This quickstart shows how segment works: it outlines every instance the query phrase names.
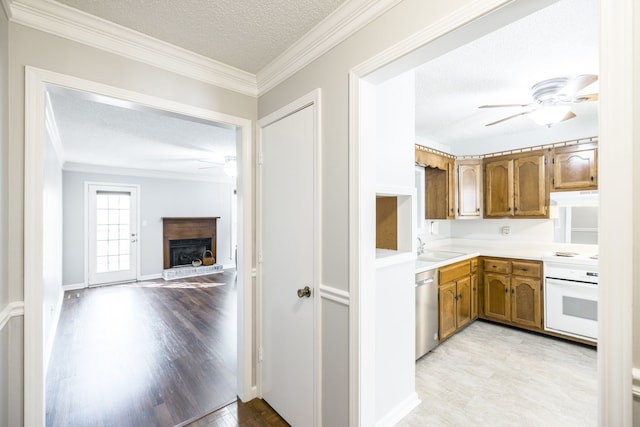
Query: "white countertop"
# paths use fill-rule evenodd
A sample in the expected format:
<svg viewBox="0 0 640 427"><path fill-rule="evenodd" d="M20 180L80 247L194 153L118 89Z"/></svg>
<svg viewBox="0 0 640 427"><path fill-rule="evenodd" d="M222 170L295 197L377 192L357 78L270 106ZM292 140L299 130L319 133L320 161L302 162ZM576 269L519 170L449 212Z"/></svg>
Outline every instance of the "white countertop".
<svg viewBox="0 0 640 427"><path fill-rule="evenodd" d="M523 259L542 261L546 257L557 251L567 251L590 255L598 254L598 245L561 244L550 242L506 241L459 239L446 239L427 242L425 246L425 251L444 251L461 253L460 256L438 261L427 261L416 259L416 273L440 267L479 256L487 256Z"/></svg>

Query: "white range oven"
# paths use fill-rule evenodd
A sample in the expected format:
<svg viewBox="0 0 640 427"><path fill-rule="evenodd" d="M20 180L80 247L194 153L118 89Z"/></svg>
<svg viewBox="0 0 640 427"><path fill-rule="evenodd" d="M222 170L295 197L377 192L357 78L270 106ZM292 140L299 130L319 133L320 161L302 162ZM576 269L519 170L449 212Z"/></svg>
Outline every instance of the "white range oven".
<svg viewBox="0 0 640 427"><path fill-rule="evenodd" d="M557 252L543 259L544 263L544 324L545 330L590 341L597 342L598 320L597 316L598 294L598 263L597 256L588 256L570 252Z"/></svg>

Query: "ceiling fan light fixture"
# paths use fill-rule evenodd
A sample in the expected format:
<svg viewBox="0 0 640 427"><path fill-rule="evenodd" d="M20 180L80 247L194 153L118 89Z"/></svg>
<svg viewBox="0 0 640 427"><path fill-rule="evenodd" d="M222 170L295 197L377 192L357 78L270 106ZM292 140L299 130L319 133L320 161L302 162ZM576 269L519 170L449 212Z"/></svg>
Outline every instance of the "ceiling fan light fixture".
<svg viewBox="0 0 640 427"><path fill-rule="evenodd" d="M570 106L566 105L552 105L550 106L544 106L530 113L529 115L533 121L539 125L549 127L553 124L563 121L567 115L570 111Z"/></svg>

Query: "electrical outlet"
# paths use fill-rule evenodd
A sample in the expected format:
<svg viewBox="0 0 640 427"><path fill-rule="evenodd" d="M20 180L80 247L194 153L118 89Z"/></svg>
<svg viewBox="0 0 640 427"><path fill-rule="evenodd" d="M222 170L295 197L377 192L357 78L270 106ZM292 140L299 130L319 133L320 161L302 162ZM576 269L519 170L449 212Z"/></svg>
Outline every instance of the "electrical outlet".
<svg viewBox="0 0 640 427"><path fill-rule="evenodd" d="M511 231L510 228L510 226L503 226L502 229L502 234L505 235L509 235Z"/></svg>

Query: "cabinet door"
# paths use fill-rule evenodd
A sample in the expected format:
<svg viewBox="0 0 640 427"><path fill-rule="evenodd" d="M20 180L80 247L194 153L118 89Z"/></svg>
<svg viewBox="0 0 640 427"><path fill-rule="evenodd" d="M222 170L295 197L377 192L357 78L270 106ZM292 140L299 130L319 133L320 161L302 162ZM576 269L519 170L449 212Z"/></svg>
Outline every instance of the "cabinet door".
<svg viewBox="0 0 640 427"><path fill-rule="evenodd" d="M493 160L485 161L484 212L484 217L501 217L513 215L513 160Z"/></svg>
<svg viewBox="0 0 640 427"><path fill-rule="evenodd" d="M537 328L541 328L541 310L540 291L541 283L539 279L535 279L515 276L511 280L511 319L512 323L519 325Z"/></svg>
<svg viewBox="0 0 640 427"><path fill-rule="evenodd" d="M514 216L538 216L547 217L547 198L545 164L545 154L539 154L518 158L514 160Z"/></svg>
<svg viewBox="0 0 640 427"><path fill-rule="evenodd" d="M459 163L458 168L458 217L479 217L480 213L481 175L481 163L478 161L474 163Z"/></svg>
<svg viewBox="0 0 640 427"><path fill-rule="evenodd" d="M472 293L471 288L471 281L469 276L468 276L457 281L457 290L456 313L456 327L461 328L470 322L472 317L471 310L472 312L472 302L471 297Z"/></svg>
<svg viewBox="0 0 640 427"><path fill-rule="evenodd" d="M455 219L455 198L456 194L455 183L455 162L451 158L447 164L447 219Z"/></svg>
<svg viewBox="0 0 640 427"><path fill-rule="evenodd" d="M584 190L597 189L597 149L594 144L581 144L576 146L564 147L554 149L553 168L553 177L552 184L553 190Z"/></svg>
<svg viewBox="0 0 640 427"><path fill-rule="evenodd" d="M470 279L471 283L471 320L477 319L479 315L478 310L478 303L479 305L478 294L479 291L478 286L478 274L472 274Z"/></svg>
<svg viewBox="0 0 640 427"><path fill-rule="evenodd" d="M510 276L488 273L484 275L484 314L487 318L505 321L510 321L510 297L509 293L510 283Z"/></svg>
<svg viewBox="0 0 640 427"><path fill-rule="evenodd" d="M439 287L439 333L440 341L448 337L454 333L456 329L456 309L457 289L456 282L449 282Z"/></svg>

